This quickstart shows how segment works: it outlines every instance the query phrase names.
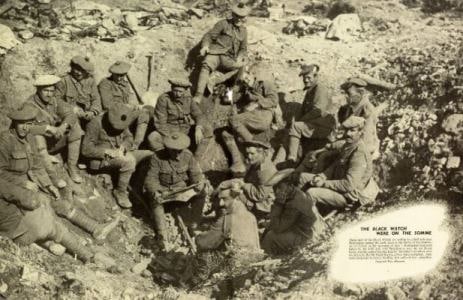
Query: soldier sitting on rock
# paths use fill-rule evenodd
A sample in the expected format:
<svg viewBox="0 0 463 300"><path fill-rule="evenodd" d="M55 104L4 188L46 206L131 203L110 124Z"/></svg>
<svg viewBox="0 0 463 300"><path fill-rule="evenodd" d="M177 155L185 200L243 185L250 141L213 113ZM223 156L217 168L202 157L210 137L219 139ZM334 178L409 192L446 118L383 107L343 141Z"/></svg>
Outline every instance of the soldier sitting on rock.
<svg viewBox="0 0 463 300"><path fill-rule="evenodd" d="M76 207L72 202L72 199L62 199L59 191L52 183L49 176L43 166L36 137L29 133L29 130L33 125L38 113L38 109L32 106L25 106L20 110L8 114L12 122L10 129L0 134L0 174L10 185L21 187L34 193L43 199L48 199L47 205L50 205L59 216L65 218L81 228L92 234L95 239L104 239L109 232L116 227L118 223L118 219L105 224L100 224L95 220Z"/></svg>
<svg viewBox="0 0 463 300"><path fill-rule="evenodd" d="M313 201L306 196L304 192L294 185L286 177L292 173L293 169L286 169L280 171L273 176L266 184L274 187L275 193L275 200L272 206L270 214L270 222L266 233L263 238L262 247L266 253L275 255L286 254L310 241L316 240L326 227Z"/></svg>
<svg viewBox="0 0 463 300"><path fill-rule="evenodd" d="M31 129L32 133L37 134L42 136L40 144L40 152L47 165L47 169L51 169L51 163L57 161L47 153L55 153L67 147L67 170L71 179L77 183L81 183L83 179L80 175L77 166L80 152L81 138L83 133L77 118L73 111L73 107L69 104L58 98L56 92L56 86L60 79L59 77L52 75L41 75L36 80L34 84L36 87L36 93L29 98L25 103L38 109L38 114L36 118L36 123Z"/></svg>
<svg viewBox="0 0 463 300"><path fill-rule="evenodd" d="M335 127L336 123L335 119L329 111L331 107L331 98L326 87L319 79L319 65L303 65L299 76L302 76L306 93L302 104L301 115L293 121L289 130L289 140L287 160L293 162L297 161L300 142L301 138L325 139L331 134Z"/></svg>
<svg viewBox="0 0 463 300"><path fill-rule="evenodd" d="M343 146L335 162L322 172L318 174L306 173L303 165L299 166L295 171L292 177L297 180L302 187L311 186L307 191L308 198L319 206L326 206L330 208L344 208L348 206L367 204L374 201L377 195L379 190L377 185L373 178L373 166L370 152L367 149L362 139L365 125L365 119L355 116L351 116L341 124L346 131L345 136L346 143Z"/></svg>
<svg viewBox="0 0 463 300"><path fill-rule="evenodd" d="M225 247L233 249L239 248L243 248L251 250L256 250L260 249L259 240L259 236L256 219L254 215L248 211L246 207L240 199L241 191L240 186L235 184L231 181L222 183L218 188L218 194L219 204L225 211L207 231L198 234L195 239L198 250L210 250L221 249Z"/></svg>
<svg viewBox="0 0 463 300"><path fill-rule="evenodd" d="M150 145L156 151L163 148L163 137L175 132L182 132L188 136L194 128L194 135L197 148L196 153L197 157L203 154L208 139L212 138L212 128L208 123L198 104L192 100L189 89L191 84L186 77L168 79L171 86L171 91L163 94L159 98L154 113L154 123L156 130L149 135Z"/></svg>
<svg viewBox="0 0 463 300"><path fill-rule="evenodd" d="M150 108L146 106L140 106L133 92L132 92L130 84L126 78L131 66L128 62L117 61L108 69L112 76L102 79L98 85L98 89L100 94L103 110L107 111L116 103L121 103L127 105L132 112L137 117L132 120L137 122L134 140L132 144L132 149L138 149L141 144L144 140L150 118Z"/></svg>
<svg viewBox="0 0 463 300"><path fill-rule="evenodd" d="M272 163L269 151L271 148L270 144L255 139L251 141L245 142L246 152L246 160L249 168L243 179L231 179L231 181L239 185L243 191L243 195L242 199L246 204L248 208L259 217L262 215L267 215L270 211L273 200L273 190L271 186L265 185L265 182L271 178L277 171L276 166Z"/></svg>
<svg viewBox="0 0 463 300"><path fill-rule="evenodd" d="M95 117L96 115L100 114L102 110L101 101L95 80L92 74L94 70L94 67L87 57L76 56L71 59L70 65L71 69L69 73L63 77L56 87L62 96L64 101L72 105L74 113L81 119L88 121Z"/></svg>
<svg viewBox="0 0 463 300"><path fill-rule="evenodd" d="M243 112L232 116L230 120L230 126L235 137L225 130L222 134L226 145L232 157L233 163L230 169L234 174L245 173L245 167L242 162L241 155L236 144L235 136L245 142L253 140L254 134L270 131L273 118L274 111L278 105L278 95L273 83L262 80L255 80L253 82L249 82L245 83L246 87L244 97L247 103L244 107Z"/></svg>
<svg viewBox="0 0 463 300"><path fill-rule="evenodd" d="M245 26L246 18L250 11L244 4L239 4L231 7L231 18L217 22L214 26L204 37L201 44L200 55L205 57L201 67L197 85L195 91L194 101L200 103L202 99L210 74L217 69L225 71L230 71L243 68L247 62L247 31ZM238 73L238 78L241 76Z"/></svg>
<svg viewBox="0 0 463 300"><path fill-rule="evenodd" d="M113 194L118 204L123 208L130 208L132 205L128 197L128 187L130 179L138 163L153 154L150 150L135 150L133 136L128 127L137 116L137 113L130 109L127 105L120 103L115 103L107 112L94 118L87 126L82 147L82 154L86 157L90 159L90 169L94 170L105 171L118 170L118 182L115 189L113 190Z"/></svg>
<svg viewBox="0 0 463 300"><path fill-rule="evenodd" d="M163 139L164 149L158 151L152 156L146 178L145 179L144 186L151 200L153 214L157 232L164 245L166 245L167 239L167 231L163 203L172 200L176 201L179 194L175 192L179 190L185 193L189 193L187 199L182 199L187 201L194 197L191 214L193 217L197 216L201 216L204 202L204 190L207 185L202 171L198 162L188 148L190 144L190 138L185 134L181 132L175 132L167 135ZM150 145L157 146L158 140L152 140L149 138Z"/></svg>
<svg viewBox="0 0 463 300"><path fill-rule="evenodd" d="M352 77L342 84L341 87L347 95L347 104L341 107L338 112L338 120L340 124L351 116L355 116L364 118L366 123L365 124L363 139L365 145L370 153L374 157L380 153L378 153L379 147L379 140L377 134L376 126L378 121L377 116L376 108L369 100L369 95L366 89L367 85L367 82L360 78Z"/></svg>

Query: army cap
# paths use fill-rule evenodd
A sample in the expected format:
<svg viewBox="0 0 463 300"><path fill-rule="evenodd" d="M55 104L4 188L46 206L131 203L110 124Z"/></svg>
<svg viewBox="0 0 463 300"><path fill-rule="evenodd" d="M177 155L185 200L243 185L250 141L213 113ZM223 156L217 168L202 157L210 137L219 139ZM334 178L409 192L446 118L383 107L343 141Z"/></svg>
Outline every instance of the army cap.
<svg viewBox="0 0 463 300"><path fill-rule="evenodd" d="M94 71L94 67L92 63L90 61L88 57L78 56L74 56L71 60L71 66L74 65L78 66L79 67L88 73L92 73Z"/></svg>
<svg viewBox="0 0 463 300"><path fill-rule="evenodd" d="M268 142L264 141L259 141L261 140L252 139L254 140L246 141L243 143L245 147L254 147L266 149L270 149L271 147L271 146Z"/></svg>
<svg viewBox="0 0 463 300"><path fill-rule="evenodd" d="M117 61L109 68L109 72L115 74L124 75L122 74L127 74L131 66L129 63L121 61Z"/></svg>
<svg viewBox="0 0 463 300"><path fill-rule="evenodd" d="M192 86L191 82L188 79L188 78L181 76L177 77L175 77L168 79L168 82L172 85L170 86L176 87L174 86L188 88Z"/></svg>
<svg viewBox="0 0 463 300"><path fill-rule="evenodd" d="M190 139L186 134L179 132L175 132L164 137L163 142L166 148L177 150L182 150L187 149L190 145Z"/></svg>
<svg viewBox="0 0 463 300"><path fill-rule="evenodd" d="M346 90L350 88L353 85L360 87L365 87L368 85L367 82L360 78L356 77L350 77L352 78L348 78L348 80L341 85L341 89Z"/></svg>
<svg viewBox="0 0 463 300"><path fill-rule="evenodd" d="M273 186L277 184L289 176L293 173L295 169L293 168L290 168L286 169L280 170L277 172L264 183L264 185L269 186Z"/></svg>
<svg viewBox="0 0 463 300"><path fill-rule="evenodd" d="M303 65L301 66L301 70L299 74L299 76L304 76L302 75L308 74L313 72L317 72L321 69L320 68L317 64L311 64L307 65Z"/></svg>
<svg viewBox="0 0 463 300"><path fill-rule="evenodd" d="M108 111L108 118L109 122L114 129L119 130L123 130L127 129L132 122L133 120L133 115L132 111L127 105L120 103L115 103Z"/></svg>
<svg viewBox="0 0 463 300"><path fill-rule="evenodd" d="M364 118L356 116L351 116L345 120L342 124L343 127L347 129L354 128L363 128L366 122Z"/></svg>
<svg viewBox="0 0 463 300"><path fill-rule="evenodd" d="M26 121L33 120L36 118L38 111L34 106L30 105L25 105L21 108L13 111L8 114L8 116L11 120L16 121Z"/></svg>
<svg viewBox="0 0 463 300"><path fill-rule="evenodd" d="M53 75L38 75L36 78L36 79L33 84L33 85L38 87L43 86L51 86L57 84L61 79L60 77Z"/></svg>
<svg viewBox="0 0 463 300"><path fill-rule="evenodd" d="M247 16L250 12L250 9L243 3L239 3L237 4L232 6L231 9L232 13L238 16L243 18Z"/></svg>

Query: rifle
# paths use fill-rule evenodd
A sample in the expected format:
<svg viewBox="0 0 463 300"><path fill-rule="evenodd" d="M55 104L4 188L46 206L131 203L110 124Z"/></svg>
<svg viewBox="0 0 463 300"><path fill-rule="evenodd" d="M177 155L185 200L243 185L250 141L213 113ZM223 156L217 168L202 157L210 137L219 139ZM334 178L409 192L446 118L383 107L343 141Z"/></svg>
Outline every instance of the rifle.
<svg viewBox="0 0 463 300"><path fill-rule="evenodd" d="M185 225L181 216L179 215L178 214L177 218L182 234L186 240L190 247L190 249L193 255L196 255L197 251L196 245L190 235L188 231L188 229Z"/></svg>
<svg viewBox="0 0 463 300"><path fill-rule="evenodd" d="M199 182L185 187L183 187L169 191L165 193L163 193L161 203L171 202L177 200L171 197L177 194L185 192L203 183L204 182Z"/></svg>
<svg viewBox="0 0 463 300"><path fill-rule="evenodd" d="M140 103L138 104L144 105L144 103L133 82L127 73L126 75L127 79L130 85L134 92L138 102Z"/></svg>

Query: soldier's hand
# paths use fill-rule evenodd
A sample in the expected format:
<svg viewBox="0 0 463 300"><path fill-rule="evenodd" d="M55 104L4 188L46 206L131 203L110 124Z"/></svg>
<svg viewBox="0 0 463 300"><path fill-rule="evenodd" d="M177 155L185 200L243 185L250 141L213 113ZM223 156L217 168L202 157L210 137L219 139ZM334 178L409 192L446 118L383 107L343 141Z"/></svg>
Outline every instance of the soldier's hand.
<svg viewBox="0 0 463 300"><path fill-rule="evenodd" d="M205 46L200 49L200 54L201 56L205 56L209 51L209 47L207 46Z"/></svg>
<svg viewBox="0 0 463 300"><path fill-rule="evenodd" d="M253 111L259 107L259 106L256 102L252 102L248 104L245 108L246 111Z"/></svg>
<svg viewBox="0 0 463 300"><path fill-rule="evenodd" d="M84 118L86 120L91 120L95 115L94 113L90 112L84 112L84 115L81 117Z"/></svg>
<svg viewBox="0 0 463 300"><path fill-rule="evenodd" d="M318 176L315 176L311 182L311 185L315 187L321 187L323 186L325 181L327 180L322 176L316 175Z"/></svg>
<svg viewBox="0 0 463 300"><path fill-rule="evenodd" d="M57 135L58 131L58 127L52 126L47 125L45 131L45 135L47 136L51 136L55 137Z"/></svg>
<svg viewBox="0 0 463 300"><path fill-rule="evenodd" d="M66 123L64 123L58 127L57 128L56 135L55 133L55 138L58 139L62 138L66 133L68 130L70 126Z"/></svg>
<svg viewBox="0 0 463 300"><path fill-rule="evenodd" d="M47 189L50 193L55 199L59 199L61 196L58 190L55 186L51 185L47 187Z"/></svg>
<svg viewBox="0 0 463 300"><path fill-rule="evenodd" d="M201 126L196 126L195 131L195 139L196 145L199 145L203 139L204 138L203 129Z"/></svg>
<svg viewBox="0 0 463 300"><path fill-rule="evenodd" d="M24 182L24 188L25 188L31 191L38 192L39 190L39 186L35 183L32 181L27 180L27 181Z"/></svg>
<svg viewBox="0 0 463 300"><path fill-rule="evenodd" d="M197 192L201 192L205 187L205 182L202 182L200 183L194 187L194 190Z"/></svg>

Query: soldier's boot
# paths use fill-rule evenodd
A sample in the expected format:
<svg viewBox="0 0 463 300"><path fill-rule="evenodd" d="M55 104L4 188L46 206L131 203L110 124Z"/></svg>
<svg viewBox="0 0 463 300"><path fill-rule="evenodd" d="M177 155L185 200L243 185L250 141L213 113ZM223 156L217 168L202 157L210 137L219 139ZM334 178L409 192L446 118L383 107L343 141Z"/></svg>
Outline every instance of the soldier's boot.
<svg viewBox="0 0 463 300"><path fill-rule="evenodd" d="M245 164L244 163L240 152L235 140L234 136L225 131L224 131L222 135L227 148L229 151L232 157L232 164L230 168L231 172L235 175L239 176L244 174L246 170Z"/></svg>
<svg viewBox="0 0 463 300"><path fill-rule="evenodd" d="M97 222L97 221L90 217L82 211L77 209L73 209L73 211L69 215L67 219L74 224L92 234L93 237L97 240L101 240L105 239L108 234L114 229L116 228L119 222L119 218L117 218L112 221L105 223L101 224Z"/></svg>
<svg viewBox="0 0 463 300"><path fill-rule="evenodd" d="M59 242L62 245L71 253L75 255L81 260L84 262L89 262L93 257L94 255L95 254L79 241L82 240L75 234L70 231L66 230L63 234Z"/></svg>
<svg viewBox="0 0 463 300"><path fill-rule="evenodd" d="M240 136L243 140L244 141L249 141L253 140L253 134L242 124L240 124L232 123L233 129L239 137Z"/></svg>
<svg viewBox="0 0 463 300"><path fill-rule="evenodd" d="M67 170L72 181L76 183L82 183L83 179L80 175L77 167L80 151L81 140L79 139L80 140L73 141L68 144Z"/></svg>
<svg viewBox="0 0 463 300"><path fill-rule="evenodd" d="M128 189L130 180L135 169L136 163L135 158L132 160L127 161L124 165L120 170L119 177L116 188L113 192L113 195L120 207L125 208L132 208L132 202L130 202Z"/></svg>
<svg viewBox="0 0 463 300"><path fill-rule="evenodd" d="M158 236L163 248L166 249L167 239L167 228L165 219L165 215L164 208L162 204L157 204L157 205L153 207L152 212L154 220L155 229L158 235Z"/></svg>
<svg viewBox="0 0 463 300"><path fill-rule="evenodd" d="M207 84L209 79L210 71L208 68L203 66L201 69L198 79L197 85L193 99L196 103L201 103L202 98Z"/></svg>
<svg viewBox="0 0 463 300"><path fill-rule="evenodd" d="M52 253L57 256L61 256L65 253L66 249L65 247L60 244L55 242L51 240L49 240L42 243L42 245Z"/></svg>
<svg viewBox="0 0 463 300"><path fill-rule="evenodd" d="M134 143L136 147L136 149L138 149L144 140L148 125L147 123L139 123L137 126L136 132L135 134Z"/></svg>
<svg viewBox="0 0 463 300"><path fill-rule="evenodd" d="M290 161L296 162L297 161L298 149L299 151L300 138L294 136L290 136L288 149L288 153L287 160Z"/></svg>

